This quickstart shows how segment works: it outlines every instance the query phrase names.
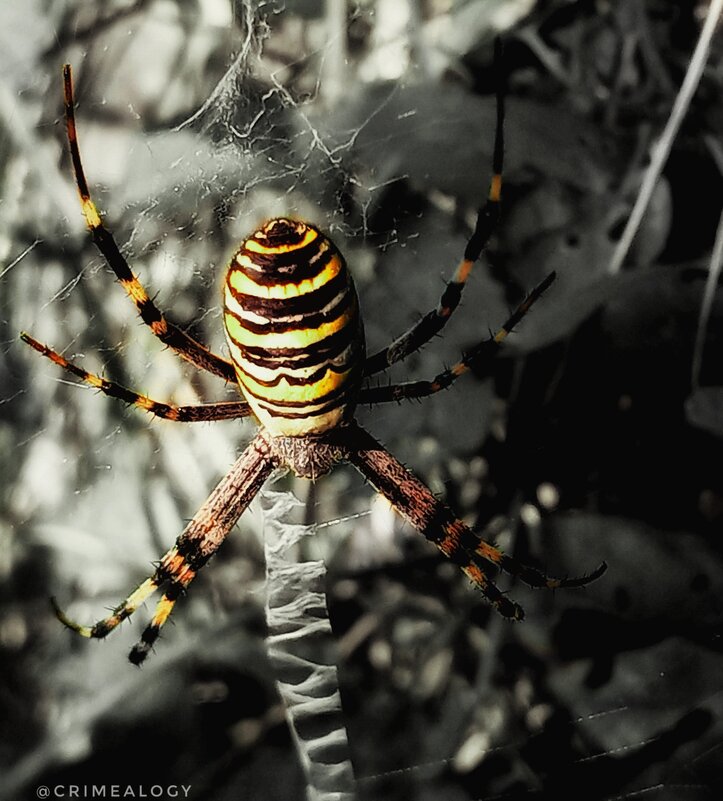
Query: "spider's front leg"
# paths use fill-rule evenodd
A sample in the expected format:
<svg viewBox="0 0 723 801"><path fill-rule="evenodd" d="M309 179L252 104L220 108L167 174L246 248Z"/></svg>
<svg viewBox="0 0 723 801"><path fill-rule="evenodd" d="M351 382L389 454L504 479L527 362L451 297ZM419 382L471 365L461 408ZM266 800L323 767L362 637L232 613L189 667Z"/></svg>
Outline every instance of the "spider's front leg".
<svg viewBox="0 0 723 801"><path fill-rule="evenodd" d="M230 382L237 381L233 364L209 350L183 331L168 321L150 297L121 252L111 232L105 227L101 215L92 199L83 168L78 141L74 107L74 95L71 66L67 64L63 66L64 98L67 137L76 184L84 217L96 245L129 297L133 301L142 320L151 330L155 336L185 359L200 369L205 370Z"/></svg>
<svg viewBox="0 0 723 801"><path fill-rule="evenodd" d="M498 220L501 196L504 149L504 90L502 78L498 77L496 96L496 121L492 163L492 177L487 197L478 210L474 230L466 246L463 256L450 280L447 284L436 309L427 312L416 324L386 347L367 358L364 367L364 375L369 376L384 370L415 352L442 330L458 306L467 281L475 263L479 259L493 232ZM497 71L501 74L502 44L499 38L495 42L494 60Z"/></svg>
<svg viewBox="0 0 723 801"><path fill-rule="evenodd" d="M395 401L399 402L405 399L417 399L429 396L449 387L461 376L474 368L478 369L486 363L491 361L507 337L556 279L556 273L552 272L529 293L497 332L489 338L477 344L464 354L461 360L432 379L407 382L393 385L364 387L360 392L358 403L363 404L374 404Z"/></svg>
<svg viewBox="0 0 723 801"><path fill-rule="evenodd" d="M430 490L371 436L357 425L343 429L344 445L347 450L344 458L356 467L375 488L392 504L399 514L439 548L442 553L459 566L504 617L520 620L525 616L522 607L505 596L488 576L487 571L491 565L518 577L529 586L551 588L582 587L600 577L608 567L604 562L591 574L573 578L552 578L533 568L519 563L493 546L480 540L447 506L434 497Z"/></svg>
<svg viewBox="0 0 723 801"><path fill-rule="evenodd" d="M157 588L165 586L164 594L158 603L153 618L128 656L130 661L138 666L143 662L169 616L177 599L186 589L199 570L217 550L240 516L254 498L273 469L279 464L269 447L268 436L262 429L201 507L172 547L162 558L153 576L144 581L111 615L91 626L83 626L71 620L54 604L58 618L68 627L85 637L104 638L133 613Z"/></svg>

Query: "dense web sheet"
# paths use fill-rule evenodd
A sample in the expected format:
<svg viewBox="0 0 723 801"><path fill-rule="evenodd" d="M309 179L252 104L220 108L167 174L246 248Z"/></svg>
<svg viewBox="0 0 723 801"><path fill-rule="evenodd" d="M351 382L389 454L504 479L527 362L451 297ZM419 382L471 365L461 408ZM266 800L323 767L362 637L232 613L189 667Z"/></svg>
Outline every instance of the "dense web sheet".
<svg viewBox="0 0 723 801"><path fill-rule="evenodd" d="M116 603L170 544L251 435L252 422L179 427L153 420L80 388L16 342L23 328L94 370L163 400L186 403L235 398L234 390L181 364L143 328L87 238L62 149L60 62L71 60L77 72L79 137L97 204L147 287L175 323L223 353L219 284L236 241L267 217L293 213L325 228L346 254L359 288L371 352L382 346L433 305L464 246L474 208L486 191L493 119L489 34L532 10L533 3L499 2L507 21L492 22L478 1L424 17L414 3L352 3L343 21L304 5L122 3L104 13L123 15L108 26L81 6L50 12L28 3L33 35L3 73L2 204L0 208L0 445L3 476L0 645L3 676L0 795L15 800L39 784L119 781L178 781L194 783L195 797L287 799L305 787L264 651L262 517L252 510L174 613L173 622L142 674L129 672L124 656L141 629L136 622L103 644L74 641L54 621L45 598L56 593L76 618L90 622ZM638 183L652 106L665 116L695 37L677 33L661 6L591 19L580 4L553 3L510 35L509 183L500 233L445 334L391 376L430 377L503 319L520 292L555 267L559 283L524 325L492 378L479 377L424 403L359 412L364 423L471 522L505 547L558 573L607 560L609 575L583 592L545 596L513 587L529 617L514 628L491 616L479 597L347 469L312 487L292 482L317 533L300 546L303 556L329 562L328 604L339 651L341 691L360 798L481 799L545 798L565 790L583 798L705 800L719 793L721 756L721 487L705 464L720 464L720 409L704 409L698 426L685 419L686 375L718 208L708 231L703 190L716 174L703 112L721 102L714 72L703 85L699 115L676 154L623 272L614 282L603 274ZM719 303L713 302L702 384L720 385ZM8 43L29 26L7 6L0 21ZM696 208L696 221L673 218L670 197ZM604 55L612 36L613 51L637 54L614 69ZM700 182L695 194L681 172Z"/></svg>

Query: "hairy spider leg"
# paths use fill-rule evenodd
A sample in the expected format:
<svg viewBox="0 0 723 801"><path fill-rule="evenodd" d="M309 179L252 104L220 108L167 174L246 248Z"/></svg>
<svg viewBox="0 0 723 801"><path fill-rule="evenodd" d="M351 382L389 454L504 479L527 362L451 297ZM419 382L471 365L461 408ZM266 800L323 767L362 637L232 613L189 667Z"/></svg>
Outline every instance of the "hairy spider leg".
<svg viewBox="0 0 723 801"><path fill-rule="evenodd" d="M91 198L80 155L74 111L74 98L71 67L66 63L63 67L66 130L76 182L81 201L82 211L96 245L129 297L134 303L142 320L162 342L195 366L232 382L236 381L234 367L230 362L213 353L187 334L166 320L131 269L109 230L104 225L100 214Z"/></svg>
<svg viewBox="0 0 723 801"><path fill-rule="evenodd" d="M271 472L286 463L299 475L323 474L339 458L352 463L396 509L464 571L503 616L521 620L524 610L500 592L487 573L496 566L534 587L582 587L606 571L604 562L591 574L575 578L553 578L518 562L480 539L416 478L352 420L356 401L375 402L422 396L438 391L490 356L555 278L552 274L529 294L495 336L472 348L459 363L429 382L412 382L395 387L359 390L365 363L363 330L353 283L340 253L329 239L310 224L283 218L271 220L244 241L232 260L226 277L224 318L233 364L219 358L165 320L129 267L91 200L81 162L75 126L70 66L64 67L67 134L83 211L94 240L152 331L163 341L195 365L237 383L248 401L183 407L164 405L88 372L26 334L20 335L31 347L94 388L160 416L185 422L243 416L253 411L264 427L207 499L153 573L107 617L88 627L72 621L56 606L56 614L65 625L85 637L104 637L130 616L156 589L165 588L151 621L128 657L139 666L148 654L181 594L217 549ZM455 276L429 322L413 328L384 352L380 369L404 357L441 329L455 307L473 264L488 240L497 214L501 188L504 111L500 87L492 185Z"/></svg>
<svg viewBox="0 0 723 801"><path fill-rule="evenodd" d="M109 616L90 626L83 626L70 619L54 604L58 619L69 628L85 637L103 638L130 616L155 590L165 584L166 589L156 608L153 618L130 653L129 660L138 666L144 661L170 614L177 599L185 590L198 572L218 549L243 512L261 488L266 479L279 463L269 447L267 434L262 430L248 446L191 520L172 548L164 555L152 577L148 578Z"/></svg>
<svg viewBox="0 0 723 801"><path fill-rule="evenodd" d="M116 628L122 621L130 617L141 604L151 596L160 585L160 580L154 576L148 578L131 593L122 603L115 607L110 615L90 626L79 624L68 617L58 604L55 598L50 599L57 618L68 628L86 638L103 638Z"/></svg>
<svg viewBox="0 0 723 801"><path fill-rule="evenodd" d="M80 378L83 382L111 397L119 399L127 404L136 406L160 418L180 422L196 422L235 419L248 416L251 412L249 405L243 401L222 402L198 405L178 406L159 402L85 370L68 360L56 351L41 343L25 332L21 332L20 337L27 344L65 370Z"/></svg>
<svg viewBox="0 0 723 801"><path fill-rule="evenodd" d="M369 376L386 369L393 364L404 359L424 345L443 328L459 304L465 286L474 264L479 258L490 238L498 220L501 194L504 150L504 94L501 64L502 46L499 37L495 42L495 63L498 73L496 100L497 113L492 165L493 173L487 198L484 204L479 208L473 233L467 244L464 254L451 280L447 283L437 308L426 313L416 324L386 347L366 359L364 375Z"/></svg>
<svg viewBox="0 0 723 801"><path fill-rule="evenodd" d="M362 428L355 425L345 430L343 442L348 449L346 457L392 505L400 515L437 547L442 553L461 568L502 616L517 620L524 619L522 606L507 598L486 575L491 564L515 576L530 586L551 588L568 587L582 587L600 577L608 567L603 562L592 574L573 578L551 578L529 566L522 565L490 544L482 542L469 527L456 517L452 510L436 498L427 487Z"/></svg>
<svg viewBox="0 0 723 801"><path fill-rule="evenodd" d="M535 303L555 280L556 274L553 272L529 293L496 334L471 348L460 361L430 380L411 381L395 385L362 388L359 397L359 404L375 404L429 396L449 387L462 375L474 368L479 368L491 360L506 338Z"/></svg>

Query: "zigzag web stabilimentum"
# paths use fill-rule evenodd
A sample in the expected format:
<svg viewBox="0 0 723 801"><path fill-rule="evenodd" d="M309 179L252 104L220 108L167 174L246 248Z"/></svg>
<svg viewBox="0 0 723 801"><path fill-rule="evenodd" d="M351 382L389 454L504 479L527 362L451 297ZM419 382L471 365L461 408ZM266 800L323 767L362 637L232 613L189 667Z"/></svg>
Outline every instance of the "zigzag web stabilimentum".
<svg viewBox="0 0 723 801"><path fill-rule="evenodd" d="M267 586L266 610L269 654L293 738L307 782L307 801L354 801L354 778L337 676L335 639L330 626L325 595L326 568L322 560L298 560L300 540L315 533L315 527L296 524L290 518L302 505L291 493L263 491L262 499Z"/></svg>

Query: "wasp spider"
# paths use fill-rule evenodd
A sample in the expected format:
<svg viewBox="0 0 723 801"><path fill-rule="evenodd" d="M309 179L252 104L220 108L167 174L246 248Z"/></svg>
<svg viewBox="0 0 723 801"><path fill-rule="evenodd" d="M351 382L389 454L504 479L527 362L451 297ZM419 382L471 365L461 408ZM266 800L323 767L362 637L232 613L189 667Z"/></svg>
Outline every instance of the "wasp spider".
<svg viewBox="0 0 723 801"><path fill-rule="evenodd" d="M158 402L88 372L24 332L20 337L38 352L103 393L142 408L159 417L180 422L210 421L255 416L262 427L159 563L155 571L107 617L88 627L72 621L56 606L57 616L64 624L85 637L104 638L159 588L164 590L151 621L128 656L133 663L142 664L179 597L218 548L275 467L287 466L298 476L313 479L328 472L336 462L350 462L402 516L462 570L503 617L520 621L524 610L496 587L489 574L498 567L533 587L581 587L600 576L607 567L603 562L593 573L577 578L552 578L518 562L482 540L354 420L355 406L426 397L450 386L462 374L493 355L508 334L555 279L553 273L526 297L497 333L469 350L458 363L432 379L387 386L364 386L364 379L407 357L441 330L459 303L466 280L488 240L497 217L501 190L503 105L499 90L492 179L488 198L479 211L473 236L437 307L384 349L367 358L356 290L342 254L319 229L302 221L282 218L269 220L245 240L230 261L224 288L224 320L231 361L214 354L166 319L129 267L90 196L77 143L71 68L64 66L65 116L70 152L82 209L93 239L143 319L159 340L195 366L237 384L244 400L189 406L175 406Z"/></svg>

